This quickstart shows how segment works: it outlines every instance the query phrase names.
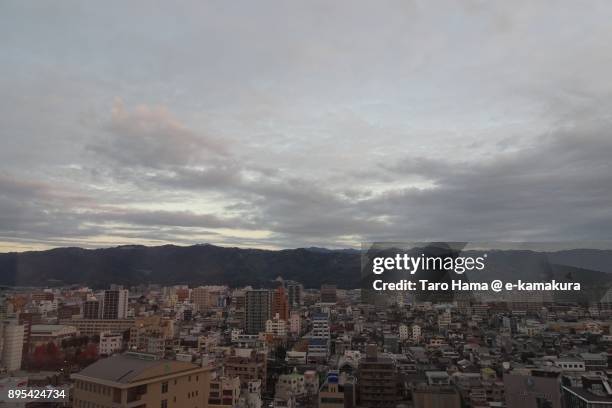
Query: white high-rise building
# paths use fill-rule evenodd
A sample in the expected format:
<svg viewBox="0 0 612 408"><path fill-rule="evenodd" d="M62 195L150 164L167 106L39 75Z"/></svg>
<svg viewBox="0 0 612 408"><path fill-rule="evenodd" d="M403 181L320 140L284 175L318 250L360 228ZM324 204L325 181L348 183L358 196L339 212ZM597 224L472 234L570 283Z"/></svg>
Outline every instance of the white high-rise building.
<svg viewBox="0 0 612 408"><path fill-rule="evenodd" d="M1 364L8 372L19 370L21 366L24 337L24 326L18 324L14 321L4 321L0 326L0 332L2 339L2 343Z"/></svg>

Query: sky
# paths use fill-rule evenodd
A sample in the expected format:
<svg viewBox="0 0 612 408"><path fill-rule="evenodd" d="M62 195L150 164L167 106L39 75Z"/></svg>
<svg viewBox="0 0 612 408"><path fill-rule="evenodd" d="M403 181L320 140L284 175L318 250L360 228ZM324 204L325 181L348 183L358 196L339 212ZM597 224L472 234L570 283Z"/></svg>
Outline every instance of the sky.
<svg viewBox="0 0 612 408"><path fill-rule="evenodd" d="M612 239L612 2L606 1L307 1L107 1L103 2L2 0L0 10L0 252L75 246L90 248L129 244L212 244L255 248L358 247L362 241L575 241Z"/></svg>

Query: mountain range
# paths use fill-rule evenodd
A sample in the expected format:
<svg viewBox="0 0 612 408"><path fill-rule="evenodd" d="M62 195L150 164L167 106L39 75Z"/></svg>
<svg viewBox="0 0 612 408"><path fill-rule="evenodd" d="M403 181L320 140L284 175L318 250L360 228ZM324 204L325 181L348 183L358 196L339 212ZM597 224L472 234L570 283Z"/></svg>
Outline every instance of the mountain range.
<svg viewBox="0 0 612 408"><path fill-rule="evenodd" d="M0 254L0 286L47 286L81 284L96 288L104 288L113 283L128 286L151 283L166 285L181 284L197 285L226 284L235 287L250 285L257 287L268 287L279 276L286 280L298 280L307 288L317 288L324 283L335 283L341 288L356 288L360 286L361 252L353 249L336 250L321 248L305 248L277 250L248 249L201 244L190 246L165 245L152 247L135 245L98 249L85 249L73 247L38 251ZM531 260L539 260L544 255L550 264L561 265L572 270L576 279L585 279L592 284L612 282L612 250L578 249L545 253L530 251L489 251L488 260L495 269L495 278L516 279L532 278L525 267Z"/></svg>

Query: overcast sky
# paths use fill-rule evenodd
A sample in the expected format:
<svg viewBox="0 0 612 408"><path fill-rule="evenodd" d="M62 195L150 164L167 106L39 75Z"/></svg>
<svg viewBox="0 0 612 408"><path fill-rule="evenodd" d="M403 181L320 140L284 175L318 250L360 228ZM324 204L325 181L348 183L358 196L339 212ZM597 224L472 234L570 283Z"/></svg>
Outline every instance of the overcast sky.
<svg viewBox="0 0 612 408"><path fill-rule="evenodd" d="M612 1L281 1L106 2L2 0L0 10L0 252L63 246L101 247L122 244L204 243L269 248L309 246L347 247L374 240L474 240L515 241L612 239Z"/></svg>

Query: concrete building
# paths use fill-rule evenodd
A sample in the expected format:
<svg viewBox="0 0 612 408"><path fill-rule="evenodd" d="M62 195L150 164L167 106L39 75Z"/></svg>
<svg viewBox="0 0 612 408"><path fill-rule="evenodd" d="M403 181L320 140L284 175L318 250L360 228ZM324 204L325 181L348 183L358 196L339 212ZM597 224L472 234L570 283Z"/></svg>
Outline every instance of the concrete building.
<svg viewBox="0 0 612 408"><path fill-rule="evenodd" d="M105 290L104 292L102 302L102 308L101 319L123 319L127 318L128 304L128 296L129 294L128 290L122 289Z"/></svg>
<svg viewBox="0 0 612 408"><path fill-rule="evenodd" d="M400 341L404 341L409 339L410 335L408 326L404 324L400 324L398 330L399 337Z"/></svg>
<svg viewBox="0 0 612 408"><path fill-rule="evenodd" d="M452 322L452 318L451 311L448 309L443 312L441 312L438 316L438 327L440 331L443 331L448 330Z"/></svg>
<svg viewBox="0 0 612 408"><path fill-rule="evenodd" d="M362 358L359 364L358 375L360 403L361 405L373 408L378 407L395 407L400 398L397 380L397 372L393 360L388 357L378 355L376 345L368 345L365 358Z"/></svg>
<svg viewBox="0 0 612 408"><path fill-rule="evenodd" d="M98 319L101 317L101 313L100 302L97 300L88 300L83 303L82 309L82 313L83 319Z"/></svg>
<svg viewBox="0 0 612 408"><path fill-rule="evenodd" d="M419 343L422 337L422 330L420 326L418 325L413 325L412 328L412 338L413 342L418 343Z"/></svg>
<svg viewBox="0 0 612 408"><path fill-rule="evenodd" d="M412 392L414 408L461 408L461 399L458 390L452 386L440 386L422 385L415 388Z"/></svg>
<svg viewBox="0 0 612 408"><path fill-rule="evenodd" d="M74 381L73 404L74 408L85 408L99 406L120 408L169 407L186 407L201 408L208 407L208 402L210 378L210 368L197 365L191 363L158 359L152 356L138 353L127 353L99 360L95 363L87 367L77 374L71 375Z"/></svg>
<svg viewBox="0 0 612 408"><path fill-rule="evenodd" d="M505 374L503 378L506 401L509 407L534 408L538 408L544 406L551 408L562 408L560 385L560 377L558 371L544 370L529 370L524 372L514 371L508 374Z"/></svg>
<svg viewBox="0 0 612 408"><path fill-rule="evenodd" d="M284 319L283 321L277 313L273 319L266 320L266 333L275 337L287 337L287 323Z"/></svg>
<svg viewBox="0 0 612 408"><path fill-rule="evenodd" d="M123 332L133 327L135 323L135 319L66 319L64 320L60 320L60 324L69 325L77 328L80 334L89 336L98 335L102 332L106 331L115 332Z"/></svg>
<svg viewBox="0 0 612 408"><path fill-rule="evenodd" d="M248 290L245 294L245 330L247 334L257 334L265 331L266 321L271 318L272 302L272 296L270 290L261 289L256 290Z"/></svg>
<svg viewBox="0 0 612 408"><path fill-rule="evenodd" d="M245 387L241 389L241 394L238 406L240 408L262 408L263 404L261 396L261 380L252 380L248 381Z"/></svg>
<svg viewBox="0 0 612 408"><path fill-rule="evenodd" d="M354 377L335 371L330 371L328 374L319 391L319 408L352 408L356 406L356 386Z"/></svg>
<svg viewBox="0 0 612 408"><path fill-rule="evenodd" d="M191 300L195 307L198 312L203 313L207 311L209 307L209 302L210 300L208 288L204 287L197 287L192 289L191 294Z"/></svg>
<svg viewBox="0 0 612 408"><path fill-rule="evenodd" d="M300 335L302 327L301 322L302 319L300 314L299 311L293 311L290 313L289 322L289 330L290 334L295 335Z"/></svg>
<svg viewBox="0 0 612 408"><path fill-rule="evenodd" d="M272 294L272 316L278 315L280 319L285 321L289 319L289 308L288 297L285 290L283 286L279 286Z"/></svg>
<svg viewBox="0 0 612 408"><path fill-rule="evenodd" d="M564 407L579 408L605 408L612 407L612 386L607 379L597 376L585 376L581 377L582 387L575 387L567 385L562 385L562 395Z"/></svg>
<svg viewBox="0 0 612 408"><path fill-rule="evenodd" d="M78 329L74 326L62 325L46 325L32 325L30 333L30 349L32 349L39 345L43 345L52 342L59 346L63 340L73 337L76 337L79 333Z"/></svg>
<svg viewBox="0 0 612 408"><path fill-rule="evenodd" d="M285 285L287 293L288 298L288 302L290 310L297 310L302 306L303 302L303 286L301 283L294 281L285 281Z"/></svg>
<svg viewBox="0 0 612 408"><path fill-rule="evenodd" d="M107 332L102 332L100 335L99 350L99 354L108 356L113 354L122 350L123 346L123 336L122 334Z"/></svg>
<svg viewBox="0 0 612 408"><path fill-rule="evenodd" d="M306 394L304 376L294 371L293 373L280 375L275 387L275 400L277 399L284 402L290 406L295 406L298 399L303 398Z"/></svg>
<svg viewBox="0 0 612 408"><path fill-rule="evenodd" d="M134 325L130 328L129 350L133 351L138 351L155 354L161 356L165 355L166 345L171 343L174 338L175 334L174 320L156 315L137 318Z"/></svg>
<svg viewBox="0 0 612 408"><path fill-rule="evenodd" d="M321 286L320 295L322 304L323 303L336 303L337 301L337 286L332 284L323 284Z"/></svg>
<svg viewBox="0 0 612 408"><path fill-rule="evenodd" d="M0 365L10 372L18 370L21 368L22 355L23 351L24 325L19 324L15 321L2 321L0 325L1 361Z"/></svg>
<svg viewBox="0 0 612 408"><path fill-rule="evenodd" d="M211 380L210 385L210 390L208 398L208 408L232 408L237 406L239 402L241 388L240 379L237 377L229 378L231 377L219 377Z"/></svg>
<svg viewBox="0 0 612 408"><path fill-rule="evenodd" d="M224 374L229 378L239 377L242 385L244 385L253 380L262 380L265 384L267 369L267 358L265 352L258 351L251 349L235 349L235 348L230 351L229 355L225 356L223 361L224 367Z"/></svg>

